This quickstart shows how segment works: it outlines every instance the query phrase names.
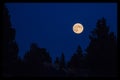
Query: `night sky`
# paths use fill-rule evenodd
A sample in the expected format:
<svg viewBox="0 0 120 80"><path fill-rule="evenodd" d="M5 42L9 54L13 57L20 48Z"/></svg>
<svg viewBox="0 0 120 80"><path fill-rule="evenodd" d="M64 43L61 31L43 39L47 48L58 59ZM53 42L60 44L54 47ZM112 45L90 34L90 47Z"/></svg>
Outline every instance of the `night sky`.
<svg viewBox="0 0 120 80"><path fill-rule="evenodd" d="M7 8L8 8L11 19L12 28L13 26L16 30L16 41L19 47L19 56L22 58L27 50L28 51L29 51L31 43L35 42L36 43L37 43L39 47L44 48L46 48L53 60L57 57L56 56L60 57L62 52L64 52L66 60L68 61L76 50L78 45L80 45L82 48L84 53L86 52L84 51L87 47L89 43L89 37L90 31L92 31L96 26L96 24L97 20L102 18L103 16L107 20L107 24L110 28L110 31L114 31L117 36L117 3L6 3ZM82 24L84 27L84 31L80 34L75 34L72 29L73 25L78 22Z"/></svg>

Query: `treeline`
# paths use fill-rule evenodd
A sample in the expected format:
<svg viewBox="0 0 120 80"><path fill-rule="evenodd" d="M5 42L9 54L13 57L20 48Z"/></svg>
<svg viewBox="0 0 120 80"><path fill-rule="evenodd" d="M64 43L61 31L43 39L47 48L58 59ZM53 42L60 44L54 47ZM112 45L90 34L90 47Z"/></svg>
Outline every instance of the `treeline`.
<svg viewBox="0 0 120 80"><path fill-rule="evenodd" d="M23 60L21 60L18 56L19 49L17 44L15 40L15 36L16 32L14 28L13 29L10 20L10 16L6 7L4 6L3 5L3 9L2 18L3 24L1 25L3 33L3 42L2 50L3 48L2 59L2 67L3 73L2 75L6 77L7 76L71 76L82 76L86 77L93 76L110 76L116 77L117 75L117 40L114 34L114 33L109 31L109 27L106 25L106 21L105 18L103 18L97 21L96 26L96 27L91 33L89 36L90 41L89 45L86 49L86 53L88 53L84 56L83 57L83 52L80 45L78 45L78 46L75 53L74 53L69 62L65 62L65 57L63 51L60 57L56 57L56 59L53 63L49 53L45 48L42 48L38 47L36 43L32 43L29 51L25 53Z"/></svg>

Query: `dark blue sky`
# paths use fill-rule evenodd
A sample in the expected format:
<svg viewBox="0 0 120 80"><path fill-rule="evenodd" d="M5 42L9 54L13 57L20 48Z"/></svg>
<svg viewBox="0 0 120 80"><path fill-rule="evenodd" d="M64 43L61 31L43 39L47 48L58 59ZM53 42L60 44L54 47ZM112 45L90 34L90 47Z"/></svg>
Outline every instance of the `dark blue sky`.
<svg viewBox="0 0 120 80"><path fill-rule="evenodd" d="M96 24L97 20L103 18L101 17L105 17L107 21L107 25L110 27L110 31L114 31L117 36L117 3L6 3L7 8L8 8L11 18L12 28L13 26L16 30L16 40L18 44L19 48L19 53L20 57L23 57L24 53L30 49L30 44L33 42L37 43L39 47L46 48L49 53L50 51L50 54L53 60L54 60L56 56L61 56L61 53L64 52L66 60L69 60L72 55L76 50L78 45L82 45L81 46L83 50L84 51L86 47L87 47L89 43L89 39L88 37L90 33L96 26ZM84 30L83 33L79 34L80 35L74 33L72 30L73 25L78 22L82 24L84 26Z"/></svg>

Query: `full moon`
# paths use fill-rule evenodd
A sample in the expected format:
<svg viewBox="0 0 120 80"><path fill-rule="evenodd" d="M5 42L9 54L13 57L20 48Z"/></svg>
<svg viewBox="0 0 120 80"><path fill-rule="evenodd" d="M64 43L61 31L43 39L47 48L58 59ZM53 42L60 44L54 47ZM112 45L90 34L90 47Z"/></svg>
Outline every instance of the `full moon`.
<svg viewBox="0 0 120 80"><path fill-rule="evenodd" d="M77 34L79 34L83 32L83 25L79 23L77 23L73 25L73 32Z"/></svg>

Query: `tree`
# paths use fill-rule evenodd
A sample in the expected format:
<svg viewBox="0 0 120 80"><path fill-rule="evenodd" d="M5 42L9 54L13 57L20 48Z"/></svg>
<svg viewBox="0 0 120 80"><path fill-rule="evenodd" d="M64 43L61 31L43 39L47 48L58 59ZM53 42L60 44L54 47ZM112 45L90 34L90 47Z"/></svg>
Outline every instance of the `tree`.
<svg viewBox="0 0 120 80"><path fill-rule="evenodd" d="M15 40L15 36L16 32L14 28L13 29L10 21L10 16L8 10L5 6L4 4L3 6L3 11L2 15L3 19L2 17L3 25L1 25L3 33L3 44L2 42L3 46L2 45L3 49L3 56L2 54L3 58L3 75L6 76L10 76L8 75L12 76L16 75L17 71L17 66L16 68L18 59L18 53L19 49L17 44Z"/></svg>
<svg viewBox="0 0 120 80"><path fill-rule="evenodd" d="M51 63L51 58L49 54L46 50L45 48L39 48L36 43L32 43L30 47L30 51L26 52L25 57L24 55L24 60L23 60L25 64L25 71L26 69L25 73L27 73L24 75L30 75L28 76L33 75L34 76L39 75L43 75L44 72L47 72L46 70L48 69L46 67L45 69L45 64L47 64Z"/></svg>
<svg viewBox="0 0 120 80"><path fill-rule="evenodd" d="M32 63L36 64L34 63L38 64L36 63L43 64L45 62L51 63L51 58L49 54L46 50L45 48L39 48L36 43L32 43L30 49L31 50L27 52L24 57L24 61L27 62L25 61Z"/></svg>
<svg viewBox="0 0 120 80"><path fill-rule="evenodd" d="M60 69L66 68L65 67L65 57L63 52L60 59L60 63L59 66L60 64Z"/></svg>
<svg viewBox="0 0 120 80"><path fill-rule="evenodd" d="M68 64L69 67L73 69L80 69L80 68L82 65L82 56L83 58L82 52L82 48L80 46L79 44L76 51L71 58L70 62Z"/></svg>
<svg viewBox="0 0 120 80"><path fill-rule="evenodd" d="M52 60L49 54L49 52L47 52L45 48L41 48L42 53L41 51L42 55L43 53L43 61L48 63L52 63Z"/></svg>
<svg viewBox="0 0 120 80"><path fill-rule="evenodd" d="M116 63L116 56L114 56L118 53L116 51L117 47L116 40L114 35L113 32L109 32L109 28L106 24L106 22L105 18L100 19L102 20L98 20L96 27L91 33L89 36L90 40L90 43L86 50L87 52L87 62L89 67L88 68L94 73L89 73L91 74L99 76L109 76L113 75L111 76L115 75L115 68L116 64L113 65L111 64ZM114 71L113 69L114 67Z"/></svg>
<svg viewBox="0 0 120 80"><path fill-rule="evenodd" d="M76 54L72 54L74 55L72 56L70 61L68 63L68 67L72 69L77 69L78 67L79 61L78 63L77 55Z"/></svg>
<svg viewBox="0 0 120 80"><path fill-rule="evenodd" d="M60 61L58 57L56 57L54 64L55 64L55 67L58 71L59 69Z"/></svg>
<svg viewBox="0 0 120 80"><path fill-rule="evenodd" d="M56 57L55 62L55 64L59 64L59 62L60 62L58 57Z"/></svg>

